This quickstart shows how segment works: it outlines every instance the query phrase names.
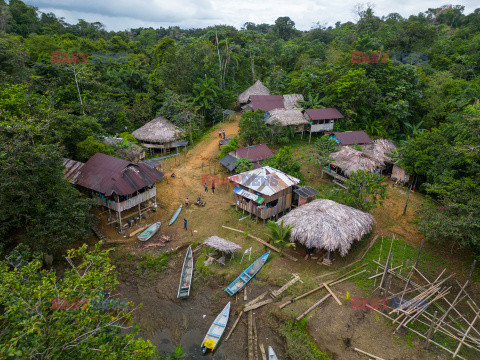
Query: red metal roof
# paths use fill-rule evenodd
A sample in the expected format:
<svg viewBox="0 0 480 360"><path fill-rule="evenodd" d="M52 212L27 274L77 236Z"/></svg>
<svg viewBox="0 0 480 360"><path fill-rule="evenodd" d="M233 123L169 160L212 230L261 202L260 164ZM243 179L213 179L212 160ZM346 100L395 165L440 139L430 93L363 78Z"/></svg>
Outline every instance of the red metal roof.
<svg viewBox="0 0 480 360"><path fill-rule="evenodd" d="M63 164L64 168L63 170L64 178L68 181L73 184L75 184L78 177L84 164L84 163L77 161L65 158L63 160Z"/></svg>
<svg viewBox="0 0 480 360"><path fill-rule="evenodd" d="M305 111L309 117L313 120L322 120L335 119L339 119L343 118L343 115L335 108L325 108L323 109L306 109Z"/></svg>
<svg viewBox="0 0 480 360"><path fill-rule="evenodd" d="M88 160L82 168L80 174L77 179L77 185L93 190L108 196L114 193L118 195L130 195L147 186L155 184L156 181L161 181L163 177L163 173L155 169L142 164L134 164L128 161L100 153L96 153L93 157Z"/></svg>
<svg viewBox="0 0 480 360"><path fill-rule="evenodd" d="M251 103L250 104L254 111L261 109L268 112L268 111L279 108L280 109L284 108L284 103L282 95L251 95L250 98Z"/></svg>
<svg viewBox="0 0 480 360"><path fill-rule="evenodd" d="M247 158L255 162L263 160L269 158L273 156L273 154L266 144L257 144L259 145L254 145L240 148L233 150L235 157L240 158Z"/></svg>
<svg viewBox="0 0 480 360"><path fill-rule="evenodd" d="M340 144L344 146L348 145L361 144L365 144L373 142L363 130L362 131L358 131L336 132L331 133L339 140Z"/></svg>

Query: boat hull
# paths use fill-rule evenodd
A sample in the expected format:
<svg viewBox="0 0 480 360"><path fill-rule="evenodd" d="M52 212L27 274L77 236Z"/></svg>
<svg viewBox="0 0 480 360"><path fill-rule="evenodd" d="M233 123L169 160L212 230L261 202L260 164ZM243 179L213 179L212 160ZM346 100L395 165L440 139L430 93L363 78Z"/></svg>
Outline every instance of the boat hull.
<svg viewBox="0 0 480 360"><path fill-rule="evenodd" d="M177 209L169 222L169 226L173 224L175 222L179 215L182 209L182 205L180 205Z"/></svg>
<svg viewBox="0 0 480 360"><path fill-rule="evenodd" d="M180 279L179 289L178 291L177 298L185 298L189 297L191 285L193 274L193 267L194 263L192 250L191 247L188 247L184 262Z"/></svg>
<svg viewBox="0 0 480 360"><path fill-rule="evenodd" d="M278 358L275 353L272 347L270 346L268 346L268 360L278 360Z"/></svg>
<svg viewBox="0 0 480 360"><path fill-rule="evenodd" d="M216 318L212 324L207 332L207 334L204 339L201 346L203 354L206 354L210 350L213 352L218 346L220 340L225 330L226 326L228 322L230 309L230 301L228 303Z"/></svg>
<svg viewBox="0 0 480 360"><path fill-rule="evenodd" d="M234 295L236 293L244 287L255 275L263 266L266 262L271 251L269 251L263 255L256 260L239 275L225 290L230 296Z"/></svg>
<svg viewBox="0 0 480 360"><path fill-rule="evenodd" d="M142 241L146 241L156 234L156 232L160 229L161 223L162 222L158 221L150 226L144 231L139 235L137 237L138 240Z"/></svg>

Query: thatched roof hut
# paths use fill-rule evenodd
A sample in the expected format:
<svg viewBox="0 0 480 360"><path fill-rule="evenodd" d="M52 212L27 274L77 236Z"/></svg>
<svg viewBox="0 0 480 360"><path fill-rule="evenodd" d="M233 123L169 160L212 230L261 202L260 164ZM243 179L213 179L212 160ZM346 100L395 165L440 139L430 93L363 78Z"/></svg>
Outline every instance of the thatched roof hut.
<svg viewBox="0 0 480 360"><path fill-rule="evenodd" d="M291 242L297 241L308 248L322 248L331 252L335 251L339 251L341 256L345 256L348 252L352 244L355 240L359 240L365 235L370 232L375 221L372 215L342 204L326 199L318 199L296 208L285 215L278 220L276 224L281 224L282 219L285 225L290 225L295 226L291 232Z"/></svg>
<svg viewBox="0 0 480 360"><path fill-rule="evenodd" d="M270 92L267 87L263 85L263 83L259 80L257 80L254 85L253 85L243 92L237 97L237 101L241 104L246 104L249 100L250 95L270 95Z"/></svg>
<svg viewBox="0 0 480 360"><path fill-rule="evenodd" d="M302 101L305 99L304 98L302 94L284 94L283 97L284 105L285 109L299 109L303 108L298 104L298 101Z"/></svg>
<svg viewBox="0 0 480 360"><path fill-rule="evenodd" d="M361 151L356 150L348 146L343 146L340 151L330 154L329 157L335 161L331 164L341 169L348 175L359 170L374 172L381 165L379 162L365 154Z"/></svg>
<svg viewBox="0 0 480 360"><path fill-rule="evenodd" d="M366 144L362 145L362 151L371 158L382 164L391 163L392 161L391 157L386 154L392 153L397 147L391 140L385 139L378 139L372 142L374 143Z"/></svg>
<svg viewBox="0 0 480 360"><path fill-rule="evenodd" d="M154 119L138 129L131 133L138 140L143 142L159 144L170 143L182 137L184 132L183 130L173 124L165 118L161 116L159 116Z"/></svg>
<svg viewBox="0 0 480 360"><path fill-rule="evenodd" d="M204 244L215 249L227 254L232 254L241 250L241 246L237 245L237 244L224 239L217 236L211 236L204 241Z"/></svg>
<svg viewBox="0 0 480 360"><path fill-rule="evenodd" d="M276 123L276 122L283 126L290 126L307 125L308 123L301 109L274 109L269 112L270 116L266 122L267 125L272 125Z"/></svg>

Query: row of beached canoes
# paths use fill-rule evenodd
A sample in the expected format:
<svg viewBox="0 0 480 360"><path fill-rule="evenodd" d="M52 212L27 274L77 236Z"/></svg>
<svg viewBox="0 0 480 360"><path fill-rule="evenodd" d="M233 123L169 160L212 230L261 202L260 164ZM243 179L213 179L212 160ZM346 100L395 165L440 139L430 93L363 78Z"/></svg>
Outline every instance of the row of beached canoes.
<svg viewBox="0 0 480 360"><path fill-rule="evenodd" d="M159 220L158 222L156 222L150 226L137 237L138 240L142 241L146 241L153 237L157 232L160 229L161 223ZM169 226L173 224L175 222L179 215L182 209L182 205L180 205L177 209L169 222Z"/></svg>

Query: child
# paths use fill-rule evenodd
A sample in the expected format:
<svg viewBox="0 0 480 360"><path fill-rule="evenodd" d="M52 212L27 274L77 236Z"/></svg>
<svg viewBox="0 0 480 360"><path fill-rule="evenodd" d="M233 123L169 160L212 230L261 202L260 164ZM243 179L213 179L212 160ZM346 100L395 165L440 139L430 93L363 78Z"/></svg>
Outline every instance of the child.
<svg viewBox="0 0 480 360"><path fill-rule="evenodd" d="M212 190L212 194L213 194L215 189L215 184L213 180L212 184L212 188L211 186Z"/></svg>
<svg viewBox="0 0 480 360"><path fill-rule="evenodd" d="M185 200L185 204L188 209L189 203L188 196Z"/></svg>
<svg viewBox="0 0 480 360"><path fill-rule="evenodd" d="M208 193L208 186L206 182L204 185L205 192Z"/></svg>

